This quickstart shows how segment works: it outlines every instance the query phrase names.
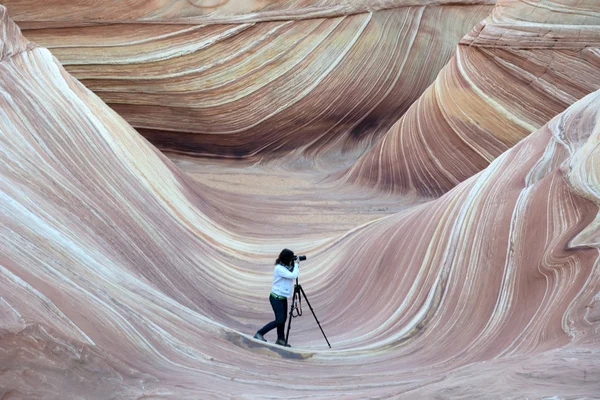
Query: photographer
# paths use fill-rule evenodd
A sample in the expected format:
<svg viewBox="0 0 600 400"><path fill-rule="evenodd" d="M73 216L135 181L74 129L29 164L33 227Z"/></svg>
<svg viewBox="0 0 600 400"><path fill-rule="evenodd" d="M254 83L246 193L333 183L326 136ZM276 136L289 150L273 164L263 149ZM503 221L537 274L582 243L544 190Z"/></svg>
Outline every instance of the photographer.
<svg viewBox="0 0 600 400"><path fill-rule="evenodd" d="M285 345L285 337L284 330L288 308L288 304L287 299L292 296L294 287L294 280L298 277L299 271L299 265L295 260L294 253L288 249L283 249L275 262L274 276L271 293L269 299L275 315L275 320L267 324L255 333L254 338L267 342L263 335L277 327L277 339L276 344L281 345Z"/></svg>

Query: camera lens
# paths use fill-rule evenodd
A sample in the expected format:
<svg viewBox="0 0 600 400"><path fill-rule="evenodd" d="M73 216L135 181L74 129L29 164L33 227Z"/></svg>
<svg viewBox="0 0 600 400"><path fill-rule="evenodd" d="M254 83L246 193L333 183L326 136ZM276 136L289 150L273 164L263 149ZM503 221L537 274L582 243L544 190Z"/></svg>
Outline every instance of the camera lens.
<svg viewBox="0 0 600 400"><path fill-rule="evenodd" d="M308 258L304 255L300 255L302 256L298 256L299 261L303 261L307 259Z"/></svg>

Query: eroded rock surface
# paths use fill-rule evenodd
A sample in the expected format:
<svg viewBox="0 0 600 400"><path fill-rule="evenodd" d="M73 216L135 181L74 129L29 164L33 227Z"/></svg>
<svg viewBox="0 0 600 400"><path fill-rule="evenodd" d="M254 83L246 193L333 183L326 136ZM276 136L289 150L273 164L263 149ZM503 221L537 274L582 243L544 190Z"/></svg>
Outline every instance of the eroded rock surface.
<svg viewBox="0 0 600 400"><path fill-rule="evenodd" d="M398 192L436 198L485 167L499 155L579 99L600 87L600 3L593 1L547 1L517 2L500 0L494 9L492 14L461 40L454 56L435 81L412 107L369 152L344 175L345 179L391 192Z"/></svg>
<svg viewBox="0 0 600 400"><path fill-rule="evenodd" d="M69 7L70 2L58 1L41 4L10 0L6 4L27 38L51 50L69 72L100 97L161 150L202 156L269 158L301 150L302 156L310 159L327 157L323 169L342 158L350 162L390 128L431 83L451 57L459 40L492 10L491 1L416 1L228 2L213 4L212 8L192 6L193 1L133 2L78 2L77 7Z"/></svg>
<svg viewBox="0 0 600 400"><path fill-rule="evenodd" d="M338 204L337 218L320 222L328 228L313 234L302 226L305 220L277 220L273 210L296 212L285 197L274 196L267 206L256 193L195 183L62 67L48 50L28 43L0 8L0 222L0 397L23 399L127 398L336 397L350 398L387 397L499 398L514 397L593 397L600 391L599 322L599 199L600 90L587 95L541 126L482 170L435 200L347 227L361 209ZM301 281L334 349L328 349L308 309L294 322L290 350L250 339L256 329L272 317L267 300L274 255L294 238L294 226L302 231L302 239L291 248L310 257L302 266ZM373 189L370 185L342 185L329 192L331 201ZM283 229L258 235L252 225L261 218ZM376 199L370 197L362 203L374 208ZM387 208L392 197L380 200ZM241 218L250 209L253 218ZM303 191L294 194L303 202Z"/></svg>

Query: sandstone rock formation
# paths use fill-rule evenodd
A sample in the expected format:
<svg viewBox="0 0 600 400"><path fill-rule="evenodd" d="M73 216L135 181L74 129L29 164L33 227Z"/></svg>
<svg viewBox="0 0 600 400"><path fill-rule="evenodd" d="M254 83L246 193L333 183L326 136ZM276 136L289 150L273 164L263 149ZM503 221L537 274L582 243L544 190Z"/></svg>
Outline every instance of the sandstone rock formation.
<svg viewBox="0 0 600 400"><path fill-rule="evenodd" d="M489 17L461 40L455 55L436 80L410 109L370 151L344 175L346 180L392 192L410 193L428 197L438 196L487 166L496 157L574 102L600 87L600 3L595 1L546 1L518 2L500 0Z"/></svg>
<svg viewBox="0 0 600 400"><path fill-rule="evenodd" d="M47 0L42 3L31 0L6 0L2 3L10 8L15 20L24 28L83 26L96 23L114 23L135 21L157 23L180 23L209 24L247 22L258 22L272 20L309 19L327 17L334 17L403 7L452 5L460 4L471 5L493 5L497 0L324 0L284 1L262 0L159 0L149 3L143 0L130 0L125 3L118 0L111 0L100 2L93 0L78 1L75 8L70 0Z"/></svg>
<svg viewBox="0 0 600 400"><path fill-rule="evenodd" d="M205 156L246 157L254 155L268 157L301 149L304 157L312 158L349 153L352 160L386 132L430 84L450 58L459 39L491 11L491 1L402 1L240 2L173 1L153 2L78 2L77 8L67 6L70 1L28 2L10 0L5 3L30 40L50 49L71 74L92 90L160 149ZM201 3L220 5L214 8L197 7Z"/></svg>
<svg viewBox="0 0 600 400"><path fill-rule="evenodd" d="M291 350L251 340L254 330L271 316L266 302L273 256L291 236L256 237L246 222L227 205L227 192L194 182L61 66L48 50L27 42L0 6L0 259L0 397L25 399L126 398L173 398L180 399L248 397L349 398L382 397L421 398L594 397L600 390L600 350L597 339L600 327L599 206L600 90L587 95L490 163L484 170L462 182L441 197L310 243L308 232L297 249L311 256L302 267L302 280L334 349L329 350L309 313L294 321ZM269 205L255 204L255 219L270 217L270 209L290 205L276 196ZM234 191L241 210L258 201L255 194ZM330 191L332 201L353 191L364 192L359 184ZM349 208L338 220L351 219L357 211ZM323 220L322 225L345 224Z"/></svg>

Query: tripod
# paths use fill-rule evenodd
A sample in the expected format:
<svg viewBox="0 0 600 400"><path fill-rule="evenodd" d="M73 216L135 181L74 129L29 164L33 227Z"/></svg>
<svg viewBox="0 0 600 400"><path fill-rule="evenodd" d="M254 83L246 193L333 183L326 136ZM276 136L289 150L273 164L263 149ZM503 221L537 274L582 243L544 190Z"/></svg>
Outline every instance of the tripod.
<svg viewBox="0 0 600 400"><path fill-rule="evenodd" d="M301 303L301 299L300 294L302 294L312 313L327 343L330 349L331 346L312 308L304 291L301 286L298 282L298 278L296 278L296 283L294 289L293 299L289 315L290 316L287 329L285 340L285 345L287 345L291 326L292 318L302 315ZM294 311L297 311L296 315L294 315Z"/></svg>

